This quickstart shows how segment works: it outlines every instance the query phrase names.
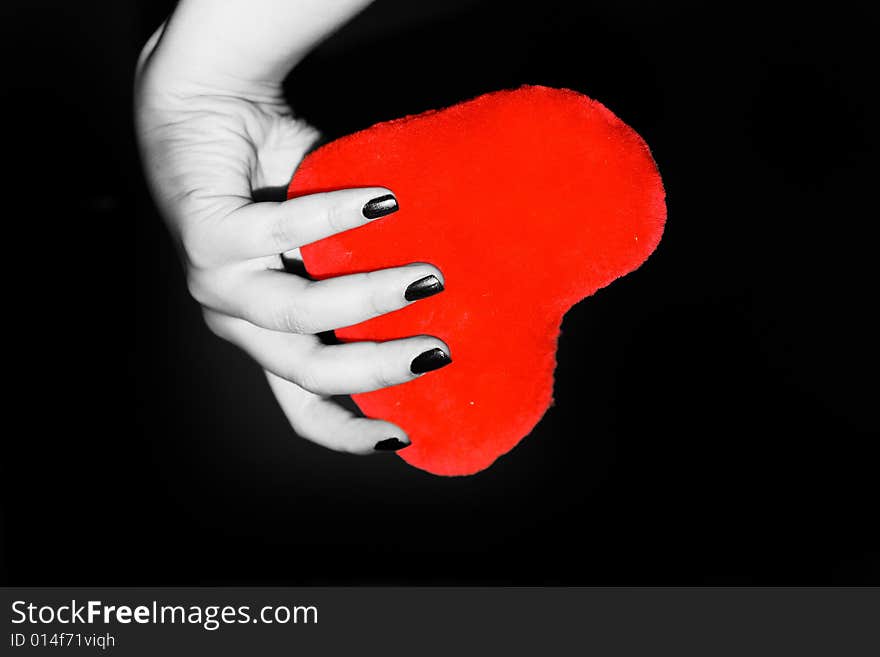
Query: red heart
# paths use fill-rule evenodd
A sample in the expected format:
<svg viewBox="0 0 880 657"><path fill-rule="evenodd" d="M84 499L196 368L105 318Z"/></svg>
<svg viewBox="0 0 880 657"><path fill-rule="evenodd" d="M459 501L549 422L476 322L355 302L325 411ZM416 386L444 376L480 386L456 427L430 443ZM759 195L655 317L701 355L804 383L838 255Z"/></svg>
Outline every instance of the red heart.
<svg viewBox="0 0 880 657"><path fill-rule="evenodd" d="M395 312L336 332L340 340L386 340L420 334L435 334L450 346L454 363L406 384L353 396L365 415L393 421L406 429L413 444L399 453L409 464L440 475L463 475L478 472L515 446L537 423L551 403L556 343L563 315L573 304L639 266L659 244L666 216L663 185L649 149L640 136L599 103L573 91L533 86L488 94L449 108L386 122L328 144L310 154L298 168L289 189L289 197L350 187L384 186L393 190L401 206L398 213L301 249L307 270L317 279L422 261L435 264L445 275L446 291Z"/></svg>

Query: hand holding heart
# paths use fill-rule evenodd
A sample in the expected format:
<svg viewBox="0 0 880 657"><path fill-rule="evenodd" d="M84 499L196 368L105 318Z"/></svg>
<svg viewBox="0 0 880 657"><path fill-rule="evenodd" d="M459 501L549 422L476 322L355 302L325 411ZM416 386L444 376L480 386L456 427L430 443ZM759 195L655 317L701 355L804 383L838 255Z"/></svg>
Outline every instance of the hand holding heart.
<svg viewBox="0 0 880 657"><path fill-rule="evenodd" d="M157 199L181 247L193 296L202 304L209 328L248 351L267 371L272 388L297 433L334 449L359 453L401 450L404 460L430 472L447 475L471 474L487 467L531 431L551 403L556 340L563 314L572 304L638 267L658 245L666 216L663 187L650 151L639 136L603 106L576 92L535 87L487 95L440 111L381 124L327 145L304 158L317 133L292 117L280 93L280 80L309 46L363 3L268 0L248 3L242 25L235 24L237 2L214 4L208 0L184 0L166 28L144 51L139 81L138 124L145 164ZM253 202L255 190L286 185L295 171L287 202ZM325 398L350 393L368 418L357 417ZM286 272L281 255L302 259L314 281ZM324 346L314 333L335 329L344 344ZM278 21L252 20L261 10Z"/></svg>

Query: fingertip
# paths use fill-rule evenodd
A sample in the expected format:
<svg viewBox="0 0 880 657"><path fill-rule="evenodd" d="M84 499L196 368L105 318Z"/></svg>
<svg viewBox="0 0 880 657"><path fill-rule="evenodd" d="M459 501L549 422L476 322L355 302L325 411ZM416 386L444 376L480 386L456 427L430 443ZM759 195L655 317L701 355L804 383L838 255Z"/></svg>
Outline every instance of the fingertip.
<svg viewBox="0 0 880 657"><path fill-rule="evenodd" d="M370 429L370 437L363 453L370 454L394 453L403 450L411 445L411 440L403 429L396 425L382 420L368 420L372 425Z"/></svg>
<svg viewBox="0 0 880 657"><path fill-rule="evenodd" d="M445 277L442 271L434 264L427 262L412 262L401 266L402 267L419 271L423 276L432 275L436 277L444 286L445 284Z"/></svg>
<svg viewBox="0 0 880 657"><path fill-rule="evenodd" d="M422 341L425 350L429 350L438 349L444 352L447 357L451 360L452 356L449 345L443 340L435 336L426 334L424 335L414 336L413 339Z"/></svg>
<svg viewBox="0 0 880 657"><path fill-rule="evenodd" d="M446 289L445 277L438 267L430 263L416 262L401 266L407 270L409 282L404 290L404 298L406 302L413 302L439 294Z"/></svg>
<svg viewBox="0 0 880 657"><path fill-rule="evenodd" d="M418 378L427 373L445 367L453 362L450 349L447 343L435 336L427 335L420 335L400 340L401 345L405 350L400 354L405 360L406 373L410 380Z"/></svg>
<svg viewBox="0 0 880 657"><path fill-rule="evenodd" d="M413 359L410 364L410 372L414 375L420 375L440 369L451 364L452 360L449 354L441 348L437 347L424 351Z"/></svg>
<svg viewBox="0 0 880 657"><path fill-rule="evenodd" d="M381 186L370 186L372 187L359 188L364 194L368 198L372 198L377 196L388 195L396 196L393 190L387 187Z"/></svg>

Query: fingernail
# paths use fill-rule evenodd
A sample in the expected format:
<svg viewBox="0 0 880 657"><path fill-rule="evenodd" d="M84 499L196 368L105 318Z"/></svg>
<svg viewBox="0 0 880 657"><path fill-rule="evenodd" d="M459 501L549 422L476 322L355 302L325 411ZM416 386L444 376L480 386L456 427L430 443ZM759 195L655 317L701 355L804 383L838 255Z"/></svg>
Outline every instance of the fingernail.
<svg viewBox="0 0 880 657"><path fill-rule="evenodd" d="M397 451L410 445L410 443L405 443L395 437L394 437L377 442L374 447L374 451Z"/></svg>
<svg viewBox="0 0 880 657"><path fill-rule="evenodd" d="M407 288L404 296L407 301L413 301L423 299L439 293L443 291L444 287L441 281L435 275L429 275L418 280L410 284Z"/></svg>
<svg viewBox="0 0 880 657"><path fill-rule="evenodd" d="M382 217L397 211L399 208L396 198L391 194L387 194L375 198L366 203L362 210L363 215L368 219L374 219Z"/></svg>
<svg viewBox="0 0 880 657"><path fill-rule="evenodd" d="M451 363L451 359L441 348L434 348L423 353L418 356L411 362L410 369L413 374L420 374L439 369Z"/></svg>

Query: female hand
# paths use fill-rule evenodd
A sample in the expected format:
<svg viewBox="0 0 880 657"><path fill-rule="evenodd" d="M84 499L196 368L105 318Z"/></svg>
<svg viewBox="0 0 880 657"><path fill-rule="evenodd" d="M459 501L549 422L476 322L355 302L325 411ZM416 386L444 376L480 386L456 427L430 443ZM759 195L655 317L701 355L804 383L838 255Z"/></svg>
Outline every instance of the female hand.
<svg viewBox="0 0 880 657"><path fill-rule="evenodd" d="M358 417L326 398L330 395L351 394L403 383L450 362L448 346L433 336L420 336L386 342L324 345L315 334L367 320L444 290L440 270L425 262L316 282L287 272L281 257L296 258L300 246L381 218L399 208L392 191L385 188L348 189L278 202L254 201L254 191L287 185L297 164L317 139L317 131L293 117L280 89L284 76L312 45L366 4L363 0L226 0L182 0L170 19L147 43L138 66L135 109L138 137L147 178L161 211L180 247L190 292L201 305L209 329L245 350L266 370L272 389L297 434L333 449L356 453L395 450L410 444L403 429L387 422Z"/></svg>

